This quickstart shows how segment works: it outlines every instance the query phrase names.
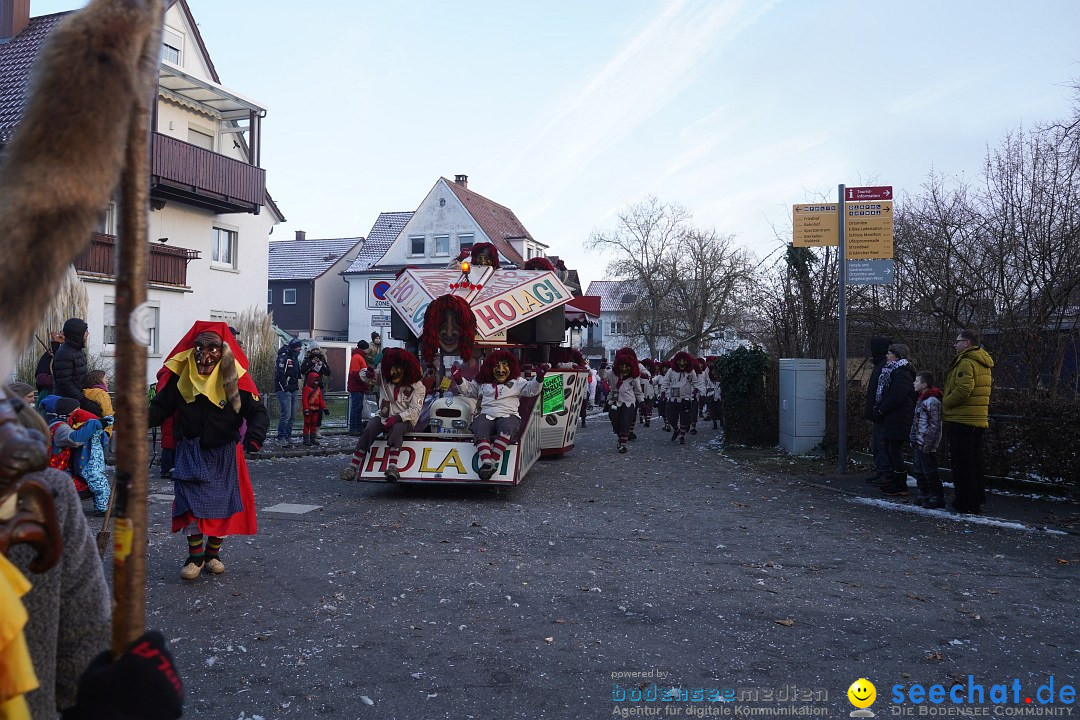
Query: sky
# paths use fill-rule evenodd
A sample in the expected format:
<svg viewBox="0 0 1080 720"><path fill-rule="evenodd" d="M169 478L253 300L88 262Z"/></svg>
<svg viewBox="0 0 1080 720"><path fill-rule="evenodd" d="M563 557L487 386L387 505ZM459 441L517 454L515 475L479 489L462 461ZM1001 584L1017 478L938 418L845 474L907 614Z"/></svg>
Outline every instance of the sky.
<svg viewBox="0 0 1080 720"><path fill-rule="evenodd" d="M534 238L579 270L584 283L604 278L607 258L582 246L592 233L614 229L618 212L651 195L689 209L696 225L728 234L761 258L790 240L791 204L836 198L837 185L893 185L897 198L918 191L930 172L978 182L986 152L1010 131L1070 116L1077 97L1070 85L1080 81L1080 3L1073 0L990 1L702 0L580 0L435 2L187 0L223 85L265 106L262 161L269 191L287 219L270 239L292 239L297 229L314 238L364 236L381 211L414 210L440 176L469 175L469 188L513 210ZM82 7L81 0L31 0L32 16Z"/></svg>

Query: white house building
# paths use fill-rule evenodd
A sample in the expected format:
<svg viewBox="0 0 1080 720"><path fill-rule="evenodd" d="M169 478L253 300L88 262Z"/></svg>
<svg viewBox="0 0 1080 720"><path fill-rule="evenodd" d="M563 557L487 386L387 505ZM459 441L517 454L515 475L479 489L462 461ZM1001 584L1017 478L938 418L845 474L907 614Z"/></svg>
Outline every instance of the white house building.
<svg viewBox="0 0 1080 720"><path fill-rule="evenodd" d="M285 220L266 192L265 170L260 167L261 122L267 111L257 103L222 85L186 0L174 0L166 10L157 100L152 123L149 236L148 301L155 314L148 364L148 379L152 378L164 356L197 319L233 319L244 309L265 307L267 288L267 244L274 225ZM68 13L29 18L29 2L3 2L0 29L7 29L11 36L0 39L0 107L0 143L6 143L21 119L25 84L32 63L50 32ZM74 265L88 293L89 352L97 364L107 367L115 349L115 297L116 205L107 210L88 248Z"/></svg>

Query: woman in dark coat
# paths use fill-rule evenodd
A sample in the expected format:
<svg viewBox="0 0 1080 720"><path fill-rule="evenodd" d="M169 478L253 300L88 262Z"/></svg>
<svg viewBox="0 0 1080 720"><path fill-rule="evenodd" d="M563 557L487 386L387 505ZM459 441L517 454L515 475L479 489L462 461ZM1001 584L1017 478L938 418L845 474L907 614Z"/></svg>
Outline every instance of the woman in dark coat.
<svg viewBox="0 0 1080 720"><path fill-rule="evenodd" d="M909 348L902 344L891 344L888 350L885 364L882 368L875 391L875 402L872 420L880 425L880 433L888 455L891 475L889 482L881 489L886 495L907 495L907 472L903 457L903 443L907 440L914 415L916 396L914 389L915 371L908 360Z"/></svg>

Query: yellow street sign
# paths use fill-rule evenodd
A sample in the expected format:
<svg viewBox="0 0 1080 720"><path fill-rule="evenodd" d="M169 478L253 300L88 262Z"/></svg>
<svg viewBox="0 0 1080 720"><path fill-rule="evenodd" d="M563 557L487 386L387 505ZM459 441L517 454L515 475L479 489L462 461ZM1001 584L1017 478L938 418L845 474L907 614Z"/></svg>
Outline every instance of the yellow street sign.
<svg viewBox="0 0 1080 720"><path fill-rule="evenodd" d="M874 202L850 202L845 204L845 237L847 260L891 259L893 255L893 201L876 201Z"/></svg>
<svg viewBox="0 0 1080 720"><path fill-rule="evenodd" d="M821 203L817 204L797 204L793 206L793 246L798 247L812 247L835 246L839 245L839 235L838 204Z"/></svg>

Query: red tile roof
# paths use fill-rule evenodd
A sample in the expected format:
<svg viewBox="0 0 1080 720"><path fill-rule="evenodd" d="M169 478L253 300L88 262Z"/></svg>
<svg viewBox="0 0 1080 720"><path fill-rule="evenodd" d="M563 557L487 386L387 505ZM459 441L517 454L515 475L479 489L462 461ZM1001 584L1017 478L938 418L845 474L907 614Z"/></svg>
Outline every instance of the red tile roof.
<svg viewBox="0 0 1080 720"><path fill-rule="evenodd" d="M524 266L525 260L514 248L509 241L520 238L533 239L531 235L524 227L512 210L478 194L451 180L443 178L476 222L503 256L519 267Z"/></svg>

